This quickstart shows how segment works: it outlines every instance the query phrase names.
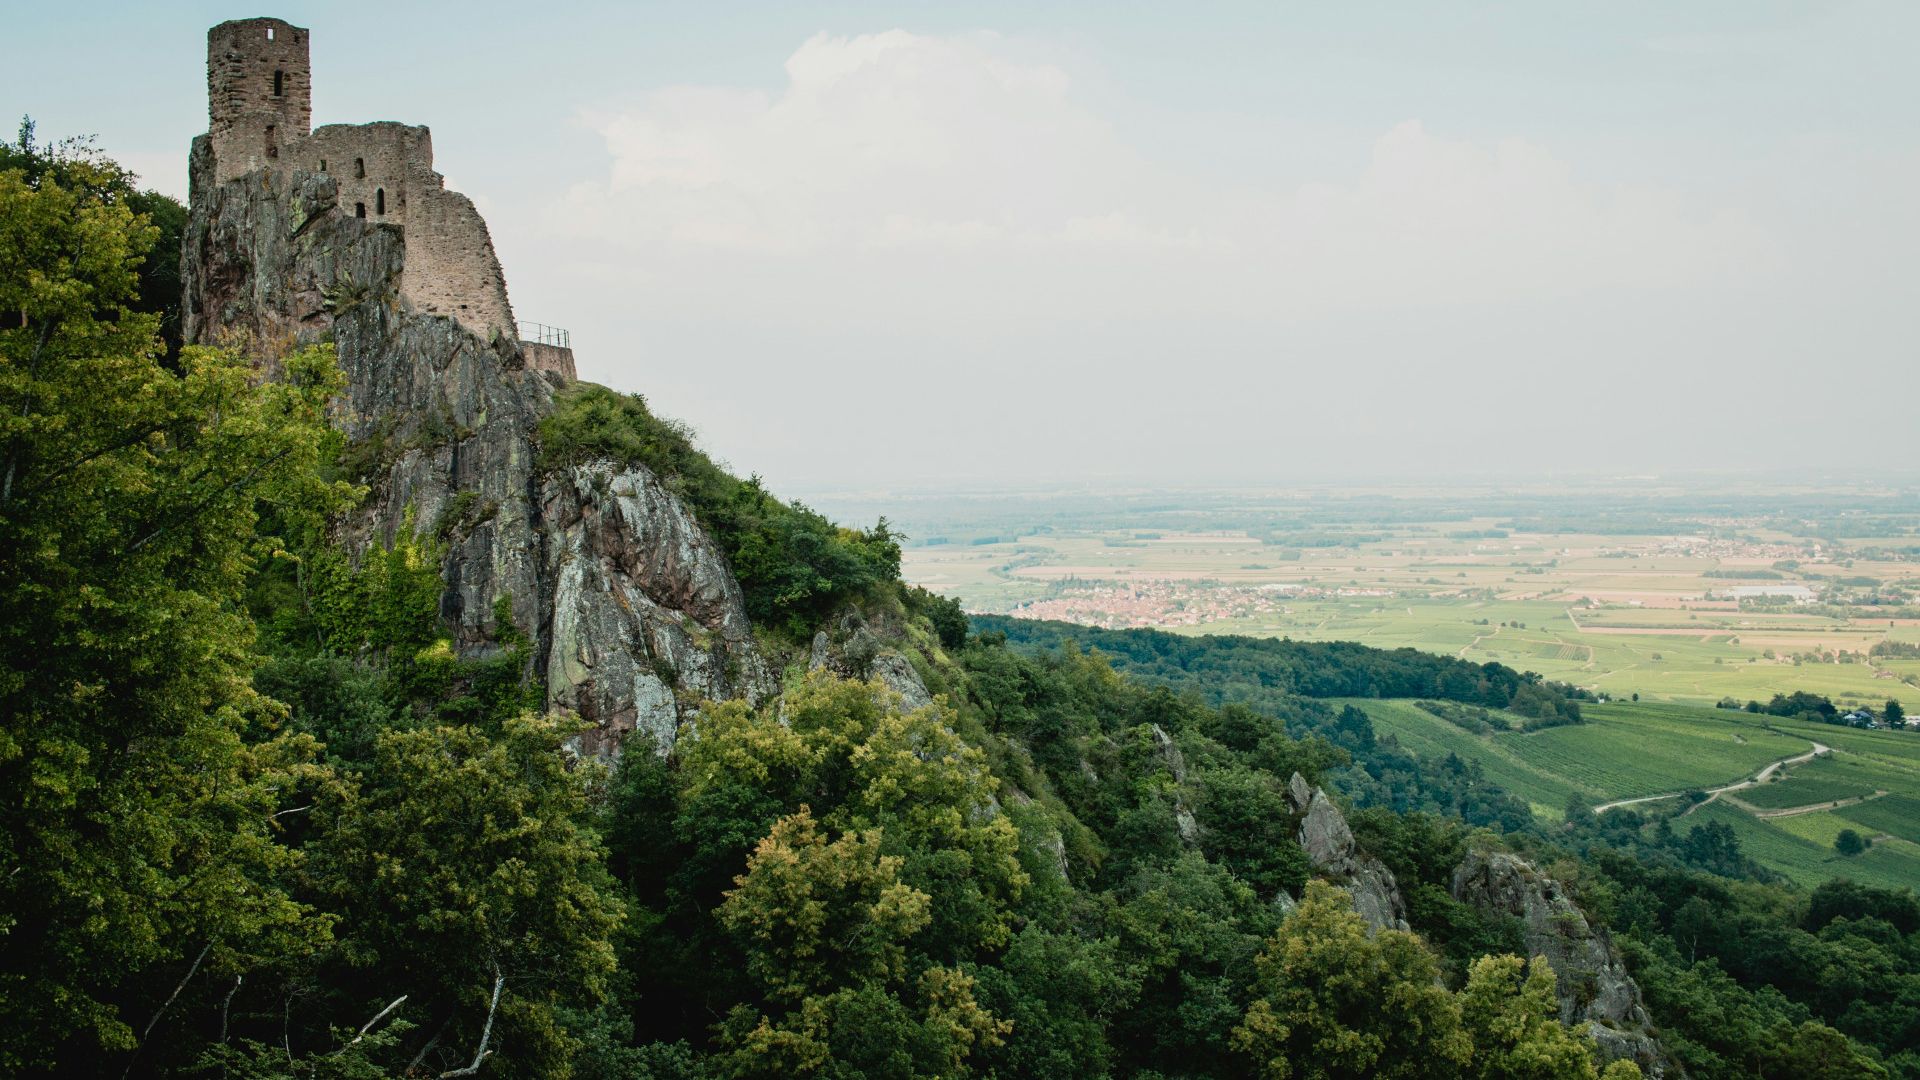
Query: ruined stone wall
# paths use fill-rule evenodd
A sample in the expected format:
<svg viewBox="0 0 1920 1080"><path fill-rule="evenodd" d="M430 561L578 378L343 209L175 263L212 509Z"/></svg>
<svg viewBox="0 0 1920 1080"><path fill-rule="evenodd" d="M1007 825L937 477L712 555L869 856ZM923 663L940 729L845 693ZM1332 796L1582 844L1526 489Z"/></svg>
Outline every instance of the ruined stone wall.
<svg viewBox="0 0 1920 1080"><path fill-rule="evenodd" d="M325 173L337 182L341 211L375 222L403 227L407 253L400 284L402 296L416 311L451 317L483 338L490 338L495 331L511 339L514 322L502 271L485 224L469 199L445 188L444 179L434 170L431 134L427 127L384 122L360 125L327 125L315 130L297 155L296 167L307 172Z"/></svg>
<svg viewBox="0 0 1920 1080"><path fill-rule="evenodd" d="M222 23L209 30L207 61L210 133L221 181L235 179L260 169L281 169L307 137L311 123L311 76L307 30L277 19L257 18Z"/></svg>
<svg viewBox="0 0 1920 1080"><path fill-rule="evenodd" d="M410 181L433 176L431 135L427 127L388 122L378 122L361 125L326 125L314 130L297 157L297 168L330 175L338 186L340 205L347 212L372 221L405 225Z"/></svg>
<svg viewBox="0 0 1920 1080"><path fill-rule="evenodd" d="M209 136L218 183L266 170L283 179L298 173L324 173L337 183L341 210L372 222L403 228L407 254L400 282L402 297L419 312L450 317L485 339L516 336L502 271L485 224L469 198L446 189L443 178L434 170L431 136L427 128L391 122L311 128L311 75L308 32L279 19L259 18L221 23L208 33Z"/></svg>
<svg viewBox="0 0 1920 1080"><path fill-rule="evenodd" d="M401 280L402 293L418 312L448 315L486 340L496 331L510 340L517 335L503 275L486 224L468 197L445 188L439 174L430 174L430 183L422 177L410 185L405 232L408 252Z"/></svg>

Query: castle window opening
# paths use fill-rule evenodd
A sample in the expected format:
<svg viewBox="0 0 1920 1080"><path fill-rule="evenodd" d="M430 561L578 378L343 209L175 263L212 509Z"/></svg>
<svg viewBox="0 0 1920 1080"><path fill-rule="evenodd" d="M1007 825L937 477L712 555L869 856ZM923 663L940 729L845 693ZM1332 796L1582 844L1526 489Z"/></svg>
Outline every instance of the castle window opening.
<svg viewBox="0 0 1920 1080"><path fill-rule="evenodd" d="M384 188L376 189L375 209L376 215L384 216L385 210L385 205Z"/></svg>
<svg viewBox="0 0 1920 1080"><path fill-rule="evenodd" d="M327 164L326 159L320 159L318 165L318 171L322 173L327 173Z"/></svg>
<svg viewBox="0 0 1920 1080"><path fill-rule="evenodd" d="M277 97L284 96L284 70L275 70L273 78L273 95Z"/></svg>
<svg viewBox="0 0 1920 1080"><path fill-rule="evenodd" d="M366 174L364 162L364 158L356 158L354 172L355 178L364 178Z"/></svg>
<svg viewBox="0 0 1920 1080"><path fill-rule="evenodd" d="M366 207L364 202L356 202L355 216L358 218L366 218Z"/></svg>
<svg viewBox="0 0 1920 1080"><path fill-rule="evenodd" d="M275 125L267 125L265 129L265 155L270 159L277 159L278 151Z"/></svg>
<svg viewBox="0 0 1920 1080"><path fill-rule="evenodd" d="M271 41L275 40L275 29L269 26L266 30L266 40Z"/></svg>

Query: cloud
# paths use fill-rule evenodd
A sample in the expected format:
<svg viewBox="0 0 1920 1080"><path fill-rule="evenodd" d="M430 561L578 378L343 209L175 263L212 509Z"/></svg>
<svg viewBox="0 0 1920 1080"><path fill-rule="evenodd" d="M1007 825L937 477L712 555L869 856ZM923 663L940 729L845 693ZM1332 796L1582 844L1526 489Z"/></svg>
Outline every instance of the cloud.
<svg viewBox="0 0 1920 1080"><path fill-rule="evenodd" d="M1767 233L1735 209L1698 207L1669 192L1588 184L1544 146L1517 137L1486 145L1443 137L1411 119L1381 134L1352 174L1289 189L1232 184L1122 141L1114 125L1078 98L1069 72L994 34L933 37L895 30L851 37L814 36L789 57L779 90L683 86L658 90L626 108L587 113L582 119L604 138L613 166L604 178L574 187L549 216L556 226L645 263L697 265L732 259L789 260L817 281L826 267L835 281L917 279L963 288L1071 273L1126 277L1124 294L1104 293L1109 302L1187 313L1251 303L1280 314L1494 301L1604 289L1672 289L1767 273L1780 259Z"/></svg>
<svg viewBox="0 0 1920 1080"><path fill-rule="evenodd" d="M779 482L1104 475L1174 479L1324 474L1329 469L1629 468L1795 461L1804 453L1742 419L1772 406L1780 379L1818 349L1835 371L1870 371L1899 339L1884 332L1894 275L1865 273L1861 257L1889 244L1787 216L1763 183L1714 182L1531 138L1461 138L1414 118L1328 143L1362 148L1342 164L1317 145L1300 157L1321 164L1311 181L1221 169L1221 162L1273 156L1208 152L1204 140L1157 141L1141 110L1081 84L1076 67L1034 43L990 34L939 36L895 32L807 39L768 86L672 86L580 114L608 151L607 169L548 198L530 277L572 310L585 376L643 392L696 426L720 454ZM1856 174L1815 155L1834 214L1872 232L1898 223L1848 210L1832 179ZM1844 378L1809 389L1801 404L1818 411L1843 398ZM1596 179L1594 164L1672 181L1628 184ZM1213 130L1258 131L1253 115Z"/></svg>

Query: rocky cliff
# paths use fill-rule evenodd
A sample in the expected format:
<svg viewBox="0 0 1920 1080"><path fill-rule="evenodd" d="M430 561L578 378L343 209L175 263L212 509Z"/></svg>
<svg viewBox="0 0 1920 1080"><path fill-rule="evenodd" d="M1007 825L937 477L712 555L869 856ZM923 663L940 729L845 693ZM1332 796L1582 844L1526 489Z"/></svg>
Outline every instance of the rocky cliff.
<svg viewBox="0 0 1920 1080"><path fill-rule="evenodd" d="M903 707L910 711L932 704L933 696L901 645L908 635L904 623L893 613L885 611L864 612L851 607L827 622L813 637L808 658L809 670L827 670L842 677L874 680L901 697Z"/></svg>
<svg viewBox="0 0 1920 1080"><path fill-rule="evenodd" d="M1604 929L1593 926L1562 884L1519 857L1505 852L1472 852L1455 871L1451 884L1453 897L1484 912L1518 918L1529 954L1546 956L1557 976L1562 1023L1586 1022L1605 1058L1634 1060L1649 1078L1682 1076L1657 1043L1638 988Z"/></svg>
<svg viewBox="0 0 1920 1080"><path fill-rule="evenodd" d="M503 598L517 629L534 641L534 677L543 682L550 705L577 711L597 726L580 741L586 752L611 752L625 732L640 727L669 744L690 703L702 698L761 697L772 689L766 664L753 644L738 585L686 506L645 469L604 463L547 476L536 466L536 431L563 379L530 368L519 342L496 332L484 340L449 316L416 312L398 289L408 255L405 231L342 212L336 180L325 173L257 171L222 183L207 138L193 147L190 215L183 251L184 331L189 343L234 344L272 361L296 346L332 339L350 385L336 412L372 492L358 511L340 525L337 538L352 551L392 542L402 528L437 529L447 537L442 615L463 655L486 655L503 637L494 612Z"/></svg>
<svg viewBox="0 0 1920 1080"><path fill-rule="evenodd" d="M1316 871L1351 893L1354 909L1375 929L1409 930L1404 900L1393 873L1379 860L1358 851L1351 829L1324 789L1311 787L1300 774L1294 773L1288 785L1288 796L1296 811L1303 814L1296 837Z"/></svg>

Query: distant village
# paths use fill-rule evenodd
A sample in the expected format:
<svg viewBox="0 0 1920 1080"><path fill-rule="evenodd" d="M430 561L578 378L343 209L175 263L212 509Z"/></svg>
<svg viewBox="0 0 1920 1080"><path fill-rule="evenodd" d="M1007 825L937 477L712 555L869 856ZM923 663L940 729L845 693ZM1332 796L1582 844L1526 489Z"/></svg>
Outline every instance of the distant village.
<svg viewBox="0 0 1920 1080"><path fill-rule="evenodd" d="M1288 583L1236 586L1209 581L1154 580L1121 584L1101 583L1067 583L1061 595L1023 602L1005 613L1017 618L1066 621L1104 629L1161 628L1203 625L1267 614L1287 614L1289 600L1393 596L1392 589L1356 587L1335 589Z"/></svg>

